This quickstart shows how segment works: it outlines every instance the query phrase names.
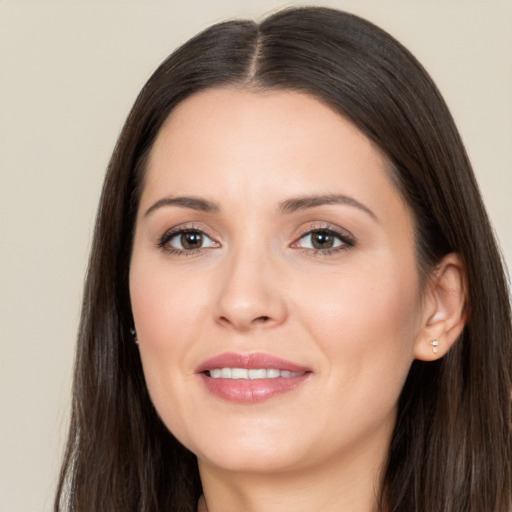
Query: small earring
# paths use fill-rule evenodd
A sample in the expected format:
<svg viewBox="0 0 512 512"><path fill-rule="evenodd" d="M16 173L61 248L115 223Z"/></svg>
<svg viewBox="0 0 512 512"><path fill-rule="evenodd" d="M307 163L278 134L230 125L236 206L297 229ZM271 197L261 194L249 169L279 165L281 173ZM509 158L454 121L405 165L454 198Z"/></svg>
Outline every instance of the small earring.
<svg viewBox="0 0 512 512"><path fill-rule="evenodd" d="M432 342L431 340L432 349L433 353L437 353L438 352L438 348L439 342L438 340L433 340Z"/></svg>
<svg viewBox="0 0 512 512"><path fill-rule="evenodd" d="M132 340L137 344L138 344L138 340L136 330L134 328L130 328L130 333L132 337Z"/></svg>

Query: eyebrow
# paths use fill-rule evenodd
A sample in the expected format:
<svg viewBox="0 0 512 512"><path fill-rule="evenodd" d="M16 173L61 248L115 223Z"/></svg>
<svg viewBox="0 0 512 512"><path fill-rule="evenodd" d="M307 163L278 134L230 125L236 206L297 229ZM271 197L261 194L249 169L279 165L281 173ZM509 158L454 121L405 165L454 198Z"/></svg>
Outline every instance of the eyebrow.
<svg viewBox="0 0 512 512"><path fill-rule="evenodd" d="M337 194L333 195L324 195L302 196L289 199L281 203L278 208L279 211L284 214L290 214L298 211L302 211L307 209L325 205L346 205L354 207L366 213L373 219L377 221L378 220L376 214L366 206L355 199L349 196Z"/></svg>
<svg viewBox="0 0 512 512"><path fill-rule="evenodd" d="M210 213L214 213L220 210L218 206L214 203L197 197L164 197L156 202L146 210L144 216L147 216L157 209L167 206L172 206Z"/></svg>
<svg viewBox="0 0 512 512"><path fill-rule="evenodd" d="M322 195L302 196L289 199L279 204L278 211L283 214L289 214L307 209L325 205L348 205L359 209L367 214L375 220L378 220L374 212L366 206L350 196L337 194L335 195ZM147 216L157 209L168 206L172 206L210 213L216 213L220 211L219 205L201 198L185 196L186 197L164 197L156 202L146 210L144 216Z"/></svg>

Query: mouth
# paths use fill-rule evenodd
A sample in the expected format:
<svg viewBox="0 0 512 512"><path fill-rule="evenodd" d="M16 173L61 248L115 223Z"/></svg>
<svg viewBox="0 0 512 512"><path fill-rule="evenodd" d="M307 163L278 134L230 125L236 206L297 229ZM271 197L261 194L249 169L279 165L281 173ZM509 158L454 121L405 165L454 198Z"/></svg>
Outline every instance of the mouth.
<svg viewBox="0 0 512 512"><path fill-rule="evenodd" d="M246 354L226 353L207 360L198 367L196 372L202 379L208 392L224 400L240 403L253 403L263 401L292 390L304 383L312 375L312 371L306 367L297 364L268 354L256 353Z"/></svg>
<svg viewBox="0 0 512 512"><path fill-rule="evenodd" d="M250 380L265 379L288 378L298 377L304 374L306 372L292 372L288 370L282 370L271 368L267 369L263 368L258 369L236 368L231 368L219 368L208 370L205 372L207 376L216 379L220 378L237 380L239 379Z"/></svg>

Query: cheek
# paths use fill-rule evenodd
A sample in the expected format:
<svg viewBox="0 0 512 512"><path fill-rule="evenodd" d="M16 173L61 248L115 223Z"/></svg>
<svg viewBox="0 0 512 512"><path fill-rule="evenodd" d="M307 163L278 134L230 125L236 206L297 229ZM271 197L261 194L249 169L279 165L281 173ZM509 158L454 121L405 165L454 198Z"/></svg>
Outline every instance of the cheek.
<svg viewBox="0 0 512 512"><path fill-rule="evenodd" d="M413 359L413 349L419 323L420 306L417 282L404 276L404 269L390 266L387 271L366 269L362 272L338 275L338 279L329 279L329 288L320 290L319 283L312 284L311 293L304 296L300 313L301 320L323 354L323 364L321 374L327 376L323 382L327 410L331 411L321 428L327 438L339 440L339 429L346 433L345 442L386 425L388 430L394 426L397 402ZM315 421L320 424L322 418L318 416ZM412 266L412 277L417 272Z"/></svg>
<svg viewBox="0 0 512 512"><path fill-rule="evenodd" d="M188 440L188 429L183 426L190 421L182 399L188 395L189 383L193 375L193 366L189 361L187 348L195 334L192 326L198 324L192 317L197 309L197 303L190 293L180 293L182 283L177 282L160 269L157 264L144 265L140 259L133 258L130 273L130 291L133 315L139 341L139 349L145 381L152 402L159 416L170 431L180 440Z"/></svg>
<svg viewBox="0 0 512 512"><path fill-rule="evenodd" d="M351 268L350 272L330 276L323 282L312 279L307 285L311 292L303 295L299 316L332 363L332 368L339 368L344 375L354 379L366 376L370 385L376 382L368 375L380 376L389 380L390 374L397 375L396 387L400 387L413 359L413 349L419 329L422 312L416 266L414 260L397 265L396 260L383 258L378 266L363 265L360 269Z"/></svg>
<svg viewBox="0 0 512 512"><path fill-rule="evenodd" d="M178 344L187 344L197 331L197 319L203 309L206 301L206 287L200 285L195 277L188 272L170 272L169 265L152 258L148 263L143 256L134 255L130 270L130 295L133 314L139 339L143 347L159 352L178 348ZM180 351L175 349L175 354L179 357Z"/></svg>
<svg viewBox="0 0 512 512"><path fill-rule="evenodd" d="M189 355L189 348L197 337L197 316L200 309L202 300L197 283L191 283L189 278L181 277L177 272L171 275L168 268L156 261L135 253L130 267L130 294L133 315L139 341L139 347L146 383L152 400L157 410L164 420L170 415L169 411L179 408L180 397L186 396L187 379L194 374L194 366Z"/></svg>

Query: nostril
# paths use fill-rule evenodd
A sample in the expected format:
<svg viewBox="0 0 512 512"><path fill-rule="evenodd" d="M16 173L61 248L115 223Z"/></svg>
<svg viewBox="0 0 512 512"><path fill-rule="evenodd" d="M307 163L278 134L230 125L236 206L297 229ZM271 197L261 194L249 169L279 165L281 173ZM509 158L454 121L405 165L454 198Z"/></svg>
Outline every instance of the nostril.
<svg viewBox="0 0 512 512"><path fill-rule="evenodd" d="M259 324L265 324L269 323L273 318L267 315L258 316L247 320L247 322L243 321L237 321L237 319L230 319L230 317L224 316L219 317L218 321L226 326L229 325L233 325L238 328L244 329L248 329L252 326L255 326Z"/></svg>

